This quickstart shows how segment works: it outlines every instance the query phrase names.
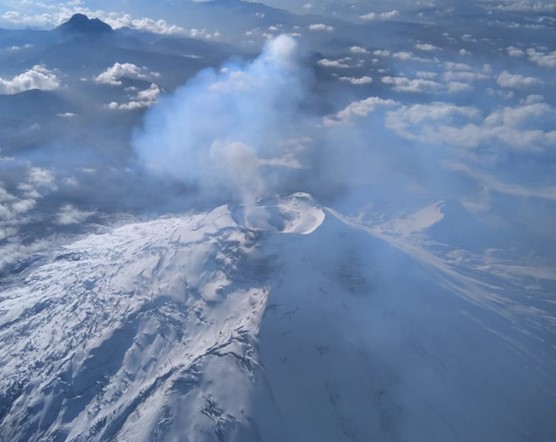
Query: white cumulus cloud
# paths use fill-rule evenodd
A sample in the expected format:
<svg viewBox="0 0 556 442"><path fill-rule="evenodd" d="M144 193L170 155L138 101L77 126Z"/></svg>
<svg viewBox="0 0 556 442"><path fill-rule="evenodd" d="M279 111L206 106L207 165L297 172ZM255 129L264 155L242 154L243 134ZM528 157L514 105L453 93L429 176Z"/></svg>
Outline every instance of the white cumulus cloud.
<svg viewBox="0 0 556 442"><path fill-rule="evenodd" d="M372 83L373 81L372 77L368 76L357 77L341 76L340 78L339 76L339 80L350 83L353 85L364 85Z"/></svg>
<svg viewBox="0 0 556 442"><path fill-rule="evenodd" d="M475 148L484 143L491 143L495 146L502 142L505 146L516 149L538 150L554 144L556 140L556 131L548 131L542 127L542 121L555 118L556 114L555 109L545 103L524 104L514 107L506 107L494 110L484 118L478 108L467 106L459 106L454 104L441 102L400 107L400 108L387 113L386 126L403 138L429 144L443 144L471 148Z"/></svg>
<svg viewBox="0 0 556 442"><path fill-rule="evenodd" d="M399 16L400 15L399 10L395 9L393 10L380 13L371 12L360 16L360 18L366 21L381 20L386 20L395 18Z"/></svg>
<svg viewBox="0 0 556 442"><path fill-rule="evenodd" d="M359 46L353 46L351 47L350 48L350 52L354 54L368 54L369 52L368 50L363 47Z"/></svg>
<svg viewBox="0 0 556 442"><path fill-rule="evenodd" d="M421 78L413 79L401 77L384 76L381 81L385 84L391 85L393 89L397 92L419 93L430 92L437 92L443 88L441 84L435 81Z"/></svg>
<svg viewBox="0 0 556 442"><path fill-rule="evenodd" d="M314 31L324 31L331 32L335 30L335 29L333 26L324 24L323 23L319 23L317 24L313 24L309 25L309 30Z"/></svg>
<svg viewBox="0 0 556 442"><path fill-rule="evenodd" d="M521 57L525 55L525 51L522 50L518 48L511 46L510 46L505 49L510 57Z"/></svg>
<svg viewBox="0 0 556 442"><path fill-rule="evenodd" d="M556 51L548 52L544 52L531 48L527 49L526 53L529 59L538 65L544 67L549 67L553 68L556 67Z"/></svg>
<svg viewBox="0 0 556 442"><path fill-rule="evenodd" d="M345 63L344 60L338 60L322 59L318 61L318 65L323 66L321 67L335 68L346 69L351 67L351 66Z"/></svg>
<svg viewBox="0 0 556 442"><path fill-rule="evenodd" d="M342 110L335 114L324 117L323 122L324 126L329 126L350 124L354 119L365 117L375 110L376 106L393 106L397 104L394 100L388 99L384 99L377 97L369 97L363 100L355 101L349 104Z"/></svg>
<svg viewBox="0 0 556 442"><path fill-rule="evenodd" d="M38 167L32 167L28 173L28 182L36 187L51 191L53 191L57 189L56 179L55 175L52 171Z"/></svg>
<svg viewBox="0 0 556 442"><path fill-rule="evenodd" d="M0 94L14 94L34 89L47 90L53 90L60 87L60 81L55 72L48 69L42 65L35 65L30 69L10 79L0 77Z"/></svg>
<svg viewBox="0 0 556 442"><path fill-rule="evenodd" d="M100 18L115 29L126 27L153 33L162 34L183 34L187 32L183 27L169 23L162 19L155 20L147 17L135 18L128 14L121 15L109 14L104 14Z"/></svg>
<svg viewBox="0 0 556 442"><path fill-rule="evenodd" d="M418 43L415 45L416 49L427 52L438 51L440 48L434 45L427 43Z"/></svg>
<svg viewBox="0 0 556 442"><path fill-rule="evenodd" d="M497 78L497 84L504 88L519 88L537 85L542 83L540 80L534 77L528 77L517 74L511 74L507 71L503 71Z"/></svg>
<svg viewBox="0 0 556 442"><path fill-rule="evenodd" d="M143 90L139 91L136 95L132 96L129 102L125 103L121 103L113 102L109 103L106 107L110 109L129 110L135 110L149 107L154 104L157 100L161 92L160 88L156 83L152 83L148 89Z"/></svg>
<svg viewBox="0 0 556 442"><path fill-rule="evenodd" d="M466 83L477 81L488 80L490 77L486 72L466 70L457 68L453 70L449 70L443 74L443 79L448 82L451 81L468 82Z"/></svg>
<svg viewBox="0 0 556 442"><path fill-rule="evenodd" d="M160 76L160 74L156 72L149 72L147 67L140 67L132 63L122 63L116 62L113 66L109 67L95 78L95 81L100 84L118 85L122 85L121 78L125 77L129 78L145 80L154 77Z"/></svg>

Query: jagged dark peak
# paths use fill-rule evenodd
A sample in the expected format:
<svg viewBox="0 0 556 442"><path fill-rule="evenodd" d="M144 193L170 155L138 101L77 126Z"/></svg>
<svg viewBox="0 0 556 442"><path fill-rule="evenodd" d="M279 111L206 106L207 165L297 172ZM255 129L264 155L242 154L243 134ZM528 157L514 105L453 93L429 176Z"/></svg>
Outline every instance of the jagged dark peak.
<svg viewBox="0 0 556 442"><path fill-rule="evenodd" d="M69 20L58 27L57 29L64 32L78 33L82 34L95 35L105 34L113 31L113 29L107 24L99 19L91 19L85 15L79 13L73 15Z"/></svg>

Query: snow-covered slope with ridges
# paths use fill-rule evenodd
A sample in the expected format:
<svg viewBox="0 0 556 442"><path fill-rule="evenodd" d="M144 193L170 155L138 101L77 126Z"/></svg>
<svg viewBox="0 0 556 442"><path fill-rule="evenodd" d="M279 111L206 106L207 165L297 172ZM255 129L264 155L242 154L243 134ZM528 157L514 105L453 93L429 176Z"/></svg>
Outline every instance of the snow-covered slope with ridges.
<svg viewBox="0 0 556 442"><path fill-rule="evenodd" d="M554 329L548 314L531 329L514 313L509 315L494 295L502 283L492 278L488 284L395 243L329 209L319 207L307 194L296 194L288 198L269 200L248 211L224 205L210 212L127 224L73 243L26 273L24 283L5 289L0 298L0 440L5 441L156 441L313 441L549 440L555 429L550 417L555 410L554 356L549 352Z"/></svg>

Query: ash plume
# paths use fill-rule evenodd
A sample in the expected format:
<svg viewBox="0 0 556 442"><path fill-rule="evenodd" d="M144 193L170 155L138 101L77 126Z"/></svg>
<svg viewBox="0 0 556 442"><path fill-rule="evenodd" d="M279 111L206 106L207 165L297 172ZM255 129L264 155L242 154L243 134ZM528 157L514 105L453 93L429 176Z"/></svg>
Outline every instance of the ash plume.
<svg viewBox="0 0 556 442"><path fill-rule="evenodd" d="M299 107L307 96L311 81L311 72L303 63L304 52L297 41L289 36L281 35L267 43L262 52L255 60L247 62L230 62L218 70L210 69L202 71L174 94L163 99L146 114L143 127L134 134L133 147L143 166L156 175L173 179L197 189L203 197L220 196L249 206L262 196L273 192L283 179L281 173L268 174L268 169L281 170L295 169L300 167L296 156L303 147L303 142L298 139L304 117Z"/></svg>

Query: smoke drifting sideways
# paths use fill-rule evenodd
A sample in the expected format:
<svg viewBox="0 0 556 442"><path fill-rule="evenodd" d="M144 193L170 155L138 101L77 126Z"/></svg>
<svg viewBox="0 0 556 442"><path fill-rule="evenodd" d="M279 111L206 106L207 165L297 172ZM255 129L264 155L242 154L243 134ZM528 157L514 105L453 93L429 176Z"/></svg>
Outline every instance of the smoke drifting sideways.
<svg viewBox="0 0 556 442"><path fill-rule="evenodd" d="M157 176L178 181L195 190L201 198L221 201L225 199L251 208L260 197L277 194L288 183L288 172L302 168L298 155L304 148L304 135L310 118L302 110L303 101L307 98L312 82L312 72L304 62L306 54L297 40L287 35L281 35L267 43L260 55L251 62L230 62L218 70L210 69L202 71L185 85L150 109L145 116L143 127L134 132L132 144L142 166Z"/></svg>

